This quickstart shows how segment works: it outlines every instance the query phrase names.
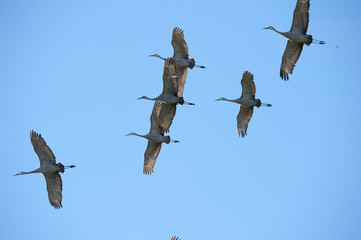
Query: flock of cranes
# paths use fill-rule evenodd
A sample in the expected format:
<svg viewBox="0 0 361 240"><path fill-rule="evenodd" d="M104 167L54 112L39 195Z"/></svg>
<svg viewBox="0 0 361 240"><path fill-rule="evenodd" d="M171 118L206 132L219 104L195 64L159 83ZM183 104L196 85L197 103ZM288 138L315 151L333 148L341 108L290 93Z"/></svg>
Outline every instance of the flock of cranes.
<svg viewBox="0 0 361 240"><path fill-rule="evenodd" d="M171 140L169 136L164 136L169 130L176 112L176 108L177 104L184 105L182 104L194 105L194 103L185 102L183 96L187 73L187 68L191 69L196 66L202 68L206 68L203 66L196 65L193 58L189 59L189 52L187 44L184 38L183 30L176 27L173 30L171 43L174 51L173 57L169 58L164 58L156 54L150 56L159 58L164 60L163 81L163 91L157 98L151 98L144 96L137 99L155 100L156 101L154 105L150 119L151 123L151 128L149 133L145 135L140 135L133 132L126 136L133 135L143 137L148 140L148 145L144 154L144 162L143 173L148 175L153 173L155 162L161 149L162 143L179 142L175 140Z"/></svg>
<svg viewBox="0 0 361 240"><path fill-rule="evenodd" d="M163 143L169 144L171 142L176 143L180 142L172 139L164 134L169 132L176 112L177 105L195 105L184 100L184 90L187 74L187 70L195 67L202 68L206 67L196 64L194 59L189 57L189 52L187 44L184 38L183 30L176 27L173 30L171 43L174 51L173 57L167 58L163 58L157 54L149 55L164 60L163 81L163 91L158 97L152 98L144 96L137 99L145 99L155 101L150 118L151 127L148 134L142 135L131 132L125 136L134 135L148 139L148 145L144 154L144 164L143 173L148 175L153 173L155 163L161 149ZM325 44L325 42L313 39L312 35L307 35L307 31L309 19L309 14L310 0L298 0L293 15L293 21L290 31L286 32L279 32L271 26L264 28L272 30L287 38L287 45L283 55L280 70L280 75L281 79L288 80L301 53L304 44L309 45L312 43ZM65 169L75 167L74 165L66 166L60 163L56 163L55 156L41 135L32 130L30 133L31 142L40 161L40 167L30 172L20 172L14 176L35 173L43 173L47 184L48 197L51 205L58 209L62 207L62 181L59 172L64 173ZM215 101L228 101L240 104L240 108L237 118L237 125L238 135L244 137L247 135L247 130L249 122L253 114L253 108L262 106L271 107L271 104L262 103L260 99L255 98L256 89L252 73L246 70L243 74L241 81L242 89L242 97L232 100L220 98ZM174 236L171 240L178 240L178 237Z"/></svg>

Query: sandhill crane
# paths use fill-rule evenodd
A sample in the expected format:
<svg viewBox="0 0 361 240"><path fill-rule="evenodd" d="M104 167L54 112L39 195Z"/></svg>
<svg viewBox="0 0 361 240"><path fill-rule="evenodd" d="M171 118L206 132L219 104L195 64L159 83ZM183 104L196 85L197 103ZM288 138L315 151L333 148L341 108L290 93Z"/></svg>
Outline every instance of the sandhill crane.
<svg viewBox="0 0 361 240"><path fill-rule="evenodd" d="M159 127L159 116L161 109L162 103L159 101L155 101L154 105L150 119L151 124L151 128L148 134L142 135L132 132L126 135L127 136L133 135L145 138L148 140L148 145L146 150L144 154L144 164L143 173L148 175L152 174L155 163L161 149L162 143L167 143L172 142L176 143L180 141L170 139L170 136L164 136L164 134Z"/></svg>
<svg viewBox="0 0 361 240"><path fill-rule="evenodd" d="M172 58L170 59L174 59L176 63L178 80L178 97L180 98L180 102L182 105L183 101L183 95L187 74L187 68L193 69L193 67L204 68L206 67L195 64L195 60L193 58L189 59L189 52L187 44L184 38L183 30L177 27L176 26L173 30L171 43L173 47L174 53ZM157 54L149 55L152 57L157 57L164 60L166 59L162 57Z"/></svg>
<svg viewBox="0 0 361 240"><path fill-rule="evenodd" d="M62 180L59 172L64 173L66 168L71 168L75 167L74 165L66 166L60 163L56 164L56 160L53 153L44 140L41 135L32 130L30 133L31 142L35 151L39 158L40 162L40 167L32 171L28 172L21 172L13 176L35 173L41 173L44 175L47 185L48 197L51 205L58 209L62 207Z"/></svg>
<svg viewBox="0 0 361 240"><path fill-rule="evenodd" d="M295 65L301 54L304 43L308 46L312 43L324 44L326 42L313 39L312 35L306 35L309 21L309 14L310 0L297 0L296 7L293 14L293 20L292 25L290 31L286 32L280 32L271 26L262 29L268 29L272 30L288 39L286 48L282 57L282 61L280 69L280 77L285 80L289 80L289 74L292 74Z"/></svg>
<svg viewBox="0 0 361 240"><path fill-rule="evenodd" d="M177 75L174 75L174 74L176 70L171 70L174 60L172 59L167 58L164 63L163 80L163 90L161 94L158 97L154 98L150 98L146 96L139 97L138 100L140 99L144 99L158 101L169 104L178 104L176 103L191 105L195 105L194 103L190 103L185 101L180 102L181 98L178 97L177 94L174 94L174 89L177 88L178 90L179 85L174 87L173 80L177 78Z"/></svg>
<svg viewBox="0 0 361 240"><path fill-rule="evenodd" d="M220 100L233 102L240 104L240 110L237 117L237 123L238 135L244 137L247 133L248 124L252 116L253 112L253 107L255 106L259 108L261 106L271 107L273 105L269 104L261 103L261 99L255 99L255 94L256 90L255 85L253 80L253 76L247 69L243 74L241 81L242 89L242 94L240 98L234 100L230 100L225 98L221 98L214 101L220 101Z"/></svg>
<svg viewBox="0 0 361 240"><path fill-rule="evenodd" d="M173 240L182 240L178 238L180 237L174 236L170 239Z"/></svg>

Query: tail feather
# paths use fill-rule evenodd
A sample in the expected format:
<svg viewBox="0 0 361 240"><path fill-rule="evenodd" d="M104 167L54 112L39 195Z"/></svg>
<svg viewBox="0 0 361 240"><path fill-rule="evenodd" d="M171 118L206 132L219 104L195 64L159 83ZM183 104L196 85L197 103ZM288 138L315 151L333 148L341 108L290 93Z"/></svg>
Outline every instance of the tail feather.
<svg viewBox="0 0 361 240"><path fill-rule="evenodd" d="M190 67L188 68L193 69L195 65L195 61L194 58L192 58L188 60L192 62L192 63Z"/></svg>
<svg viewBox="0 0 361 240"><path fill-rule="evenodd" d="M307 35L307 37L309 40L309 42L305 43L308 47L313 41L313 39L312 35Z"/></svg>
<svg viewBox="0 0 361 240"><path fill-rule="evenodd" d="M63 164L59 163L56 165L60 168L59 172L64 173L64 169L65 169Z"/></svg>

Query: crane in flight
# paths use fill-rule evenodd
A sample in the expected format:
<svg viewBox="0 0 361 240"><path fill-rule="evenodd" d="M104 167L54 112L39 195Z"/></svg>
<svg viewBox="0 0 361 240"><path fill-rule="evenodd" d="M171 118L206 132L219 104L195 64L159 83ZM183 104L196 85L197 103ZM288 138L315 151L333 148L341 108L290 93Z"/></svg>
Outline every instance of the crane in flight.
<svg viewBox="0 0 361 240"><path fill-rule="evenodd" d="M177 143L180 141L170 139L170 136L164 136L164 134L159 127L159 115L161 110L162 104L160 101L155 101L154 105L150 119L151 124L151 128L148 134L142 135L132 132L126 135L127 136L133 135L145 138L148 140L148 144L146 150L144 154L144 161L143 174L149 175L153 173L154 166L161 149L162 143L167 143L172 142Z"/></svg>
<svg viewBox="0 0 361 240"><path fill-rule="evenodd" d="M240 105L240 110L237 117L237 122L238 136L242 135L242 138L246 136L247 132L248 124L253 114L253 110L254 106L258 107L263 106L270 107L273 105L269 104L262 103L260 99L255 99L255 94L256 90L254 81L253 80L253 75L247 69L243 74L241 81L242 89L242 93L241 97L234 100L230 100L222 97L214 101L227 101L236 103Z"/></svg>
<svg viewBox="0 0 361 240"><path fill-rule="evenodd" d="M180 99L180 104L183 104L183 95L187 74L187 68L193 69L194 67L201 68L206 68L203 66L195 64L195 60L193 58L189 59L189 53L188 46L184 38L183 30L177 27L176 26L173 30L171 43L173 47L174 53L172 58L176 62L178 81L178 92L177 94ZM167 59L162 57L157 54L154 54L149 57L156 57L165 60Z"/></svg>
<svg viewBox="0 0 361 240"><path fill-rule="evenodd" d="M56 163L55 157L52 151L40 134L36 133L35 131L31 130L30 135L31 142L35 151L39 158L40 162L40 167L32 171L28 172L21 172L13 176L35 173L41 173L44 175L47 185L48 197L51 205L58 209L62 207L62 180L59 172L64 173L65 169L75 167L74 165L66 166L60 163Z"/></svg>
<svg viewBox="0 0 361 240"><path fill-rule="evenodd" d="M288 40L287 45L282 57L282 61L280 69L280 75L281 79L285 80L289 80L289 74L292 74L294 68L296 63L299 58L303 48L304 43L308 46L312 43L324 44L326 42L313 39L312 35L308 35L306 34L309 22L309 14L310 0L297 0L296 7L293 14L293 20L290 31L286 32L278 32L275 28L271 26L262 29L267 29L272 30L279 34L283 36Z"/></svg>
<svg viewBox="0 0 361 240"><path fill-rule="evenodd" d="M146 96L139 97L138 100L141 99L160 101L167 104L172 105L176 105L178 102L179 104L196 105L193 103L187 102L177 96L179 85L177 84L178 78L177 74L175 73L179 70L178 69L174 63L173 59L166 58L164 63L163 78L163 90L162 92L158 97L154 98L150 98Z"/></svg>

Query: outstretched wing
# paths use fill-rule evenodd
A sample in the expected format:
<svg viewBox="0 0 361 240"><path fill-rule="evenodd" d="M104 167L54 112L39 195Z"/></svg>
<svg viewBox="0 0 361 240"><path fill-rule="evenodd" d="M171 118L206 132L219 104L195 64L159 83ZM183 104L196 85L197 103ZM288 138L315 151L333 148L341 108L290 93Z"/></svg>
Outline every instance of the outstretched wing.
<svg viewBox="0 0 361 240"><path fill-rule="evenodd" d="M178 81L176 69L176 65L173 59L171 59L167 58L164 63L163 80L163 94L174 95L172 96L177 96L178 88Z"/></svg>
<svg viewBox="0 0 361 240"><path fill-rule="evenodd" d="M183 98L184 87L185 85L187 74L187 67L177 67L178 84L178 91L177 96L181 98Z"/></svg>
<svg viewBox="0 0 361 240"><path fill-rule="evenodd" d="M253 112L253 107L240 106L240 110L237 116L237 125L238 133L239 137L241 134L243 139L247 134L247 132L248 124L252 116Z"/></svg>
<svg viewBox="0 0 361 240"><path fill-rule="evenodd" d="M154 104L152 112L150 119L151 124L151 128L150 132L153 133L158 134L156 133L161 134L161 131L159 127L159 116L161 109L161 105L163 104L159 101L156 101Z"/></svg>
<svg viewBox="0 0 361 240"><path fill-rule="evenodd" d="M176 104L170 104L162 103L161 112L160 110L159 119L159 126L163 133L164 132L169 132L169 129L171 125L176 112Z"/></svg>
<svg viewBox="0 0 361 240"><path fill-rule="evenodd" d="M173 240L182 240L178 238L180 237L174 236L170 239Z"/></svg>
<svg viewBox="0 0 361 240"><path fill-rule="evenodd" d="M147 175L149 175L153 173L153 169L157 158L161 149L162 144L148 141L148 143L147 148L144 154L144 164L143 173Z"/></svg>
<svg viewBox="0 0 361 240"><path fill-rule="evenodd" d="M62 208L62 180L60 174L57 172L53 173L48 173L44 174L46 181L47 185L48 197L51 205L55 207L57 209Z"/></svg>
<svg viewBox="0 0 361 240"><path fill-rule="evenodd" d="M255 98L255 94L256 90L255 85L253 79L253 74L252 74L247 70L245 71L244 71L241 82L242 88L242 98L253 99Z"/></svg>
<svg viewBox="0 0 361 240"><path fill-rule="evenodd" d="M298 43L291 41L287 41L287 45L283 55L282 57L282 61L280 69L280 77L285 80L289 80L289 75L287 74L292 74L294 68L296 63L299 58L303 48L303 44L302 43Z"/></svg>
<svg viewBox="0 0 361 240"><path fill-rule="evenodd" d="M177 27L176 26L173 30L171 43L173 47L174 51L174 53L173 57L179 58L183 58L188 59L189 53L187 44L184 39L184 37L183 30Z"/></svg>
<svg viewBox="0 0 361 240"><path fill-rule="evenodd" d="M40 162L41 165L46 164L51 164L49 163L55 164L56 162L55 156L50 148L46 143L44 139L42 138L41 134L36 133L35 131L31 130L30 134L31 142L35 151L39 158Z"/></svg>
<svg viewBox="0 0 361 240"><path fill-rule="evenodd" d="M309 0L297 0L296 7L293 14L293 20L290 31L298 32L304 34L306 34L308 26L309 20L309 10L310 4Z"/></svg>

